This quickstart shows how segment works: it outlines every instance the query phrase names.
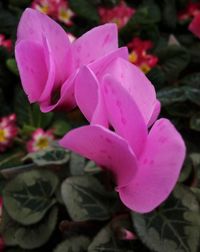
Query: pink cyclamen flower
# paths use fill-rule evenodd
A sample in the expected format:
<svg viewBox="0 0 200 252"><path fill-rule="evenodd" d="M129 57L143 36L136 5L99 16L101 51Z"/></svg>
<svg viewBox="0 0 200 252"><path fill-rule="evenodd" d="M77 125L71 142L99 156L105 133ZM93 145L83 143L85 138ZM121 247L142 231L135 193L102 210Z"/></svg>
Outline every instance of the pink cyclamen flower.
<svg viewBox="0 0 200 252"><path fill-rule="evenodd" d="M12 145L14 139L18 132L18 129L16 123L16 116L15 114L11 114L11 115L4 117L0 118L0 152L3 152Z"/></svg>
<svg viewBox="0 0 200 252"><path fill-rule="evenodd" d="M123 28L134 14L135 13L135 9L128 7L124 1L120 1L120 2L116 7L107 9L109 8L100 7L99 10L99 14L101 19L101 23L107 23L109 22L116 23L119 29Z"/></svg>
<svg viewBox="0 0 200 252"><path fill-rule="evenodd" d="M129 58L130 62L138 66L144 73L148 73L153 67L157 65L158 61L158 57L149 53L148 54L148 50L152 49L153 45L151 41L149 40L141 40L139 37L135 38L128 44L128 47L130 50Z"/></svg>
<svg viewBox="0 0 200 252"><path fill-rule="evenodd" d="M35 152L43 150L48 148L53 142L55 138L52 132L52 130L45 131L41 128L39 128L32 133L32 138L27 143L27 151L30 152Z"/></svg>
<svg viewBox="0 0 200 252"><path fill-rule="evenodd" d="M113 58L119 57L128 58L127 48L118 48L117 26L113 24L108 24L97 27L93 29L71 43L65 31L55 22L45 15L33 9L26 9L22 16L18 27L17 40L15 51L16 59L18 66L23 87L25 92L28 96L30 103L38 102L43 112L48 112L56 108L63 108L67 110L74 108L76 104L74 96L74 82L77 76L79 68L85 64L89 67L93 67L95 73L106 66Z"/></svg>
<svg viewBox="0 0 200 252"><path fill-rule="evenodd" d="M172 124L166 119L161 119L155 122L149 132L148 131L143 117L133 98L121 84L118 79L114 78L110 73L104 76L100 89L102 99L107 112L109 123L114 130L114 132L99 124L93 124L75 129L66 134L60 142L61 146L72 150L94 161L99 165L106 169L110 170L116 178L117 190L122 201L127 207L136 212L145 213L151 211L161 204L169 195L176 183L185 157L185 147L183 139Z"/></svg>
<svg viewBox="0 0 200 252"><path fill-rule="evenodd" d="M73 24L72 20L71 20L74 15L74 14L68 5L68 1L64 0L34 0L32 3L31 7L41 12L50 16L56 20L57 20L64 23L69 26L70 26Z"/></svg>
<svg viewBox="0 0 200 252"><path fill-rule="evenodd" d="M199 38L200 38L200 12L199 14L195 16L189 26L189 30L196 36Z"/></svg>
<svg viewBox="0 0 200 252"><path fill-rule="evenodd" d="M107 114L100 90L101 88L103 77L107 74L111 75L120 82L121 86L129 93L137 105L144 119L145 123L148 127L156 120L159 114L160 110L160 102L157 100L156 95L155 88L144 74L140 70L140 69L129 62L121 58L117 58L112 61L107 67L97 74L95 75L92 70L87 67L83 67L80 71L75 83L75 96L77 104L80 109L84 115L90 123L95 123L103 125L108 128L108 121Z"/></svg>
<svg viewBox="0 0 200 252"><path fill-rule="evenodd" d="M6 39L4 34L0 34L0 46L7 48L8 51L11 51L12 45L12 41L10 39Z"/></svg>

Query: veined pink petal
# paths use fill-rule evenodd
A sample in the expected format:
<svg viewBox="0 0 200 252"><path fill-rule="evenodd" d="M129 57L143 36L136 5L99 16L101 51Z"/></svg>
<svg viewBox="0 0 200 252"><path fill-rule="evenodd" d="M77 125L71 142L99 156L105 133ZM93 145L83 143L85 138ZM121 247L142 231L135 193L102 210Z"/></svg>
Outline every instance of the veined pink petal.
<svg viewBox="0 0 200 252"><path fill-rule="evenodd" d="M105 75L102 85L102 90L104 97L105 105L106 109L105 113L107 114L108 120L109 122L115 130L117 134L126 139L129 144L136 155L138 157L142 150L145 144L147 137L147 128L143 118L134 100L124 87L114 78L110 75Z"/></svg>
<svg viewBox="0 0 200 252"><path fill-rule="evenodd" d="M69 75L73 69L73 65L70 44L68 37L64 30L54 21L46 15L43 14L38 11L29 8L24 11L22 16L18 27L17 36L17 44L23 40L28 40L39 43L42 47L44 37L46 38L52 51L52 56L55 62L56 70L56 84L60 85L60 83L64 82ZM30 54L29 55L30 58Z"/></svg>
<svg viewBox="0 0 200 252"><path fill-rule="evenodd" d="M119 194L122 201L126 206L134 211L142 213L149 212L161 204L169 195L173 189L177 181L185 156L186 148L183 139L172 124L166 119L159 119L153 126L149 134L146 146L139 160L138 169L136 174L129 185L124 187L118 188Z"/></svg>
<svg viewBox="0 0 200 252"><path fill-rule="evenodd" d="M36 101L40 98L41 94L43 91L48 78L48 70L46 66L44 49L38 44L34 42L25 40L20 42L16 45L15 52L16 58L24 90L28 96L28 98L31 103Z"/></svg>
<svg viewBox="0 0 200 252"><path fill-rule="evenodd" d="M158 111L156 95L154 87L141 70L129 62L121 58L116 58L118 59L113 60L111 65L110 63L109 65L102 74L102 76L106 74L107 73L120 82L121 84L128 92L130 94L137 105L141 113L144 118L146 125L150 125L150 121L152 124L152 117L155 121L157 115L154 111ZM156 110L155 108L156 105Z"/></svg>
<svg viewBox="0 0 200 252"><path fill-rule="evenodd" d="M199 38L200 38L200 12L199 14L195 16L189 26L189 30L195 35Z"/></svg>
<svg viewBox="0 0 200 252"><path fill-rule="evenodd" d="M118 43L117 26L114 24L105 24L92 29L73 42L72 45L73 56L75 60L75 66L76 68L82 66L82 65L86 65L103 56L117 49L118 47Z"/></svg>
<svg viewBox="0 0 200 252"><path fill-rule="evenodd" d="M88 158L92 160L111 171L115 175L116 179L117 185L121 186L126 185L132 180L137 170L137 163L136 158L134 154L125 140L113 132L101 126L97 125L90 126L84 126L73 130L66 134L62 140L59 141L60 145Z"/></svg>

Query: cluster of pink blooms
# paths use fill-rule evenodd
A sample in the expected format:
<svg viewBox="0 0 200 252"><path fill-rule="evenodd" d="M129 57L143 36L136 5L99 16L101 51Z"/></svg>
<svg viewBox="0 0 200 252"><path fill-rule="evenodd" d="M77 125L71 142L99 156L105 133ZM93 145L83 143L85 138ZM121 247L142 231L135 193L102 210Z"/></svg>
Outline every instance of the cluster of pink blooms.
<svg viewBox="0 0 200 252"><path fill-rule="evenodd" d="M31 103L37 102L43 112L47 112L59 107L66 111L78 106L90 124L74 129L65 135L60 141L60 145L78 153L95 162L113 173L116 184L116 189L122 202L130 209L142 213L151 211L166 199L174 187L179 176L185 155L185 145L181 136L169 120L162 118L157 120L160 110L160 103L157 99L154 87L139 68L129 62L127 48L118 48L118 41L117 26L113 24L107 24L94 28L71 43L66 33L57 23L35 10L27 9L23 14L19 23L15 53L23 87ZM55 93L59 96L54 100Z"/></svg>
<svg viewBox="0 0 200 252"><path fill-rule="evenodd" d="M136 10L132 8L127 6L127 5L124 1L120 1L120 3L116 6L112 8L110 8L100 7L98 11L99 11L99 14L101 21L102 24L112 22L112 23L116 23L118 27L118 29L120 29L124 27L132 16L134 15L135 11Z"/></svg>
<svg viewBox="0 0 200 252"><path fill-rule="evenodd" d="M130 50L129 58L130 62L138 66L144 73L148 73L153 67L157 65L158 61L158 59L156 56L149 53L148 54L148 50L152 49L153 45L151 41L149 40L141 40L140 38L136 37L128 44L129 52Z"/></svg>
<svg viewBox="0 0 200 252"><path fill-rule="evenodd" d="M178 13L178 19L181 21L188 21L192 20L189 25L189 29L193 34L199 38L200 38L200 2L192 3L194 2L189 2L186 8Z"/></svg>
<svg viewBox="0 0 200 252"><path fill-rule="evenodd" d="M41 128L39 128L32 133L32 137L27 143L27 151L30 152L35 152L40 151L46 149L51 145L55 138L54 137L52 130L49 130L45 131Z"/></svg>
<svg viewBox="0 0 200 252"><path fill-rule="evenodd" d="M6 39L4 34L0 34L0 46L7 48L8 51L10 51L12 47L12 41L10 39Z"/></svg>
<svg viewBox="0 0 200 252"><path fill-rule="evenodd" d="M67 25L67 26L71 26L73 24L72 20L71 20L74 15L73 11L69 8L67 0L34 0L32 3L31 7L43 13L48 15L54 19L59 21Z"/></svg>
<svg viewBox="0 0 200 252"><path fill-rule="evenodd" d="M12 145L14 139L18 132L18 129L16 123L16 116L15 114L11 114L11 115L4 117L0 118L0 152L3 152Z"/></svg>
<svg viewBox="0 0 200 252"><path fill-rule="evenodd" d="M181 21L187 21L193 18L199 14L200 14L200 3L196 2L197 3L189 2L185 9L180 11L178 14L178 19Z"/></svg>

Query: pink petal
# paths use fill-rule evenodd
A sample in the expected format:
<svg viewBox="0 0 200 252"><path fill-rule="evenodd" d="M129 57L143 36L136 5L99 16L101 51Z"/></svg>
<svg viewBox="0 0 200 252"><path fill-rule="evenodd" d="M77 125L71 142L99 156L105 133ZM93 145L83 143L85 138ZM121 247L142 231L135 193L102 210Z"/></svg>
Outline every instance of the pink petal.
<svg viewBox="0 0 200 252"><path fill-rule="evenodd" d="M76 72L70 76L63 84L60 91L60 95L56 101L54 103L51 99L51 97L47 100L40 103L40 108L42 112L49 112L55 109L60 110L70 111L71 110L76 106L76 103L74 95L74 86L75 78L77 73Z"/></svg>
<svg viewBox="0 0 200 252"><path fill-rule="evenodd" d="M116 179L118 185L125 185L130 182L134 175L137 169L136 159L134 155L126 141L119 136L105 128L96 124L91 126L84 126L73 130L66 134L63 139L59 142L61 146L69 149L87 158L92 160L111 171L115 175Z"/></svg>
<svg viewBox="0 0 200 252"><path fill-rule="evenodd" d="M122 201L126 206L134 211L142 213L149 212L161 204L169 195L177 182L184 159L186 150L184 142L181 136L170 122L166 119L159 119L153 126L149 134L147 143L145 149L140 158L138 166L139 166L138 171L132 181L129 185L118 189Z"/></svg>
<svg viewBox="0 0 200 252"><path fill-rule="evenodd" d="M160 114L161 106L160 102L157 100L155 102L154 108L152 113L151 118L150 118L147 126L149 127L155 122L159 115Z"/></svg>
<svg viewBox="0 0 200 252"><path fill-rule="evenodd" d="M195 35L199 38L200 38L200 14L199 14L195 16L190 24L188 29Z"/></svg>
<svg viewBox="0 0 200 252"><path fill-rule="evenodd" d="M92 117L97 105L98 101L98 85L99 87L98 81L96 77L92 71L87 67L82 67L79 72L76 78L75 83L75 97L77 105L88 121L91 121Z"/></svg>
<svg viewBox="0 0 200 252"><path fill-rule="evenodd" d="M133 98L141 112L144 118L146 125L149 125L149 123L152 117L156 120L156 118L153 114L155 110L155 106L157 106L157 102L155 90L153 86L142 71L140 69L129 62L121 58L117 58L119 59L114 60L105 70L102 74L102 76L108 73L118 80L121 84L128 92Z"/></svg>
<svg viewBox="0 0 200 252"><path fill-rule="evenodd" d="M28 96L29 101L32 102L36 102L39 98L45 87L46 82L48 78L48 71L46 66L44 50L43 49L40 45L34 42L30 41L22 41L17 44L17 45L15 49L15 53L18 66L20 74L23 87L25 92Z"/></svg>
<svg viewBox="0 0 200 252"><path fill-rule="evenodd" d="M55 62L56 70L56 83L62 83L67 78L73 69L73 65L71 53L70 44L68 37L64 30L54 21L46 15L39 12L39 11L28 8L24 12L19 23L17 34L17 44L23 40L28 40L39 43L41 45L43 45L43 36L47 39L49 44L52 51L52 57Z"/></svg>
<svg viewBox="0 0 200 252"><path fill-rule="evenodd" d="M81 37L74 41L72 45L73 55L75 59L75 67L77 68L83 65L86 65L103 56L117 49L118 47L118 43L117 26L114 24L106 24L94 28L88 32L81 36Z"/></svg>
<svg viewBox="0 0 200 252"><path fill-rule="evenodd" d="M105 75L102 85L102 90L104 97L105 104L107 116L108 116L108 120L118 134L127 140L137 157L142 150L147 138L147 128L145 124L144 120L134 100L119 82L110 75Z"/></svg>

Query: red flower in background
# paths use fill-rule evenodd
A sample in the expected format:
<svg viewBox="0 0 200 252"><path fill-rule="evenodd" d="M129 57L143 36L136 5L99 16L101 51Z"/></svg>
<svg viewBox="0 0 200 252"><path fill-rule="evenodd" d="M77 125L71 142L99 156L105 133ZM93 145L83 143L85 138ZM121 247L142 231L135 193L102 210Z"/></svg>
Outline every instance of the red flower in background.
<svg viewBox="0 0 200 252"><path fill-rule="evenodd" d="M189 3L185 9L180 11L178 14L178 18L181 22L182 21L188 20L194 17L200 13L200 3L195 3L189 2Z"/></svg>
<svg viewBox="0 0 200 252"><path fill-rule="evenodd" d="M157 66L158 59L155 55L149 54L147 51L151 49L153 46L152 42L149 40L141 40L140 38L136 37L128 44L129 52L130 50L129 57L130 62L136 65L145 73L149 72L156 64Z"/></svg>
<svg viewBox="0 0 200 252"><path fill-rule="evenodd" d="M118 5L113 8L109 8L100 7L99 9L99 13L101 20L101 22L102 24L110 22L115 23L116 23L119 29L120 29L126 25L129 20L135 12L135 9L128 7L124 1L121 1Z"/></svg>
<svg viewBox="0 0 200 252"><path fill-rule="evenodd" d="M27 151L30 152L35 152L43 150L49 147L52 143L54 139L55 139L51 129L46 131L45 131L41 128L39 128L32 133L32 138L27 143Z"/></svg>
<svg viewBox="0 0 200 252"><path fill-rule="evenodd" d="M0 34L0 46L2 46L6 48L10 51L12 47L12 41L9 39L5 39L5 35L4 34Z"/></svg>
<svg viewBox="0 0 200 252"><path fill-rule="evenodd" d="M16 124L16 115L14 114L8 115L10 116L0 118L0 152L4 152L7 148L11 146L16 135L17 135L18 131Z"/></svg>
<svg viewBox="0 0 200 252"><path fill-rule="evenodd" d="M62 22L68 26L70 26L73 24L71 20L71 19L74 15L74 14L70 8L69 9L68 2L65 0L34 0L32 3L32 8L40 11L41 12L50 16L56 20Z"/></svg>

